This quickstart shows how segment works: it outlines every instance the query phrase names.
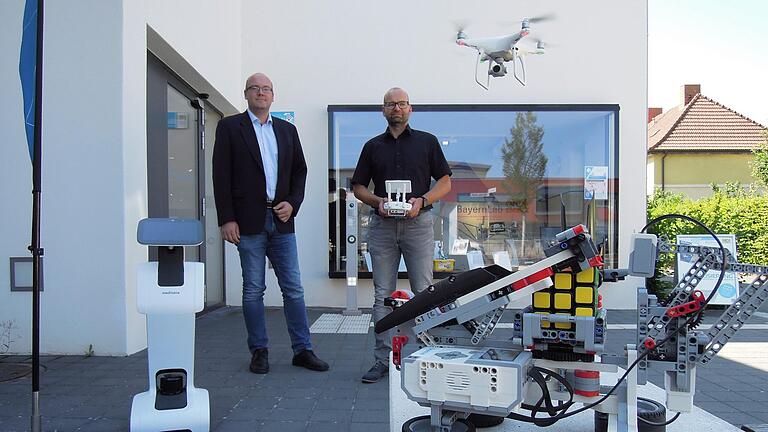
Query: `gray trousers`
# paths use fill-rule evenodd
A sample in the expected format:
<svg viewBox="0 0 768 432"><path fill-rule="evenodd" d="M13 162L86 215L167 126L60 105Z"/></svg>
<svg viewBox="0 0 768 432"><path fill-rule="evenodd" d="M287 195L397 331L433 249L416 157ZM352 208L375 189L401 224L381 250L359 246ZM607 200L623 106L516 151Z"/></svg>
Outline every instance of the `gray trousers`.
<svg viewBox="0 0 768 432"><path fill-rule="evenodd" d="M377 322L392 311L384 303L384 299L396 289L399 263L402 254L407 270L411 288L414 294L425 289L432 283L433 271L434 241L433 218L429 210L412 219L383 218L375 214L371 218L369 226L368 247L372 259L374 290L374 320ZM374 355L377 362L388 364L393 330L390 331L375 335Z"/></svg>

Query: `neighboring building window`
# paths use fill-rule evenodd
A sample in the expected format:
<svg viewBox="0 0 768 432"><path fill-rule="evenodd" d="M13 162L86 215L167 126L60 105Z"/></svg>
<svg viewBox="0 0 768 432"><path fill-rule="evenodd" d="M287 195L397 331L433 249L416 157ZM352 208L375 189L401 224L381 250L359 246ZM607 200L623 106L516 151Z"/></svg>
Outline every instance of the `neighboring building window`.
<svg viewBox="0 0 768 432"><path fill-rule="evenodd" d="M544 251L560 230L563 214L569 227L581 223L592 226L595 243L601 248L608 266L616 268L618 240L618 105L446 106L415 105L410 122L411 127L432 133L437 137L453 172L451 192L434 207L435 253L454 260L454 271L468 270L472 265L500 263L517 269L545 258ZM343 276L346 268L345 225L344 199L362 147L367 140L385 130L386 123L378 106L329 106L329 271L331 276ZM367 229L371 208L361 203L358 214L360 252L357 260L361 277L366 277L370 261L367 255Z"/></svg>

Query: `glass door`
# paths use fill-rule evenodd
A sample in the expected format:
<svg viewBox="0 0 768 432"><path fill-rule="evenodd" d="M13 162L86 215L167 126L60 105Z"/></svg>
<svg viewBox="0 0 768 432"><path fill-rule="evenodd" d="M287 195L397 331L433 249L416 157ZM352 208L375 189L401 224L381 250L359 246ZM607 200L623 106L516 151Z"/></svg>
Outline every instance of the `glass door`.
<svg viewBox="0 0 768 432"><path fill-rule="evenodd" d="M204 193L202 209L205 221L206 279L207 286L205 304L207 308L223 305L225 301L224 278L224 245L218 225L213 189L212 170L212 159L216 127L223 116L203 102L201 105L205 111L201 117L204 123L203 146L204 179L203 186Z"/></svg>
<svg viewBox="0 0 768 432"><path fill-rule="evenodd" d="M206 136L214 136L216 124L221 117L205 100L205 96L196 92L155 57L148 52L147 83L147 149L149 217L172 217L201 220L205 229L205 242L197 248L186 248L185 261L206 263L205 308L210 309L224 304L223 247L217 224L212 188L210 164L212 146L206 148ZM150 248L150 259L156 259L156 252Z"/></svg>

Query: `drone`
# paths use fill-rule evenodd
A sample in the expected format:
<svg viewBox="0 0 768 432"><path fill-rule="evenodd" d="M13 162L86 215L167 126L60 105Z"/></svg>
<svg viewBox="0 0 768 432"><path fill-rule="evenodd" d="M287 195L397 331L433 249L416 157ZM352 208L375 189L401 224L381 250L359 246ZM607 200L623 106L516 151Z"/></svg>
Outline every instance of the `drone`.
<svg viewBox="0 0 768 432"><path fill-rule="evenodd" d="M521 40L530 34L530 24L554 19L550 14L545 16L533 17L522 20L521 31L512 34L493 37L479 38L469 38L462 28L458 29L455 43L460 46L470 47L477 51L477 59L475 67L475 82L488 91L490 83L490 77L504 77L507 73L506 62L511 62L513 75L520 84L526 86L525 66L523 57L527 55L540 55L545 53L545 46L542 40L530 38L536 42L535 48L518 45ZM479 64L488 61L488 69L485 84L479 79Z"/></svg>

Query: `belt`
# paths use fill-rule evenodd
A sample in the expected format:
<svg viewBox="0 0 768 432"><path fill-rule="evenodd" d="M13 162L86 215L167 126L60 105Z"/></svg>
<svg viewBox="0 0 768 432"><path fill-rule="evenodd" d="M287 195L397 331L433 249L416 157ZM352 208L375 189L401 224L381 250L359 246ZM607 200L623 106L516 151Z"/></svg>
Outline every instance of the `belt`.
<svg viewBox="0 0 768 432"><path fill-rule="evenodd" d="M273 208L273 201L269 200L267 200L266 203L266 208L270 209Z"/></svg>

